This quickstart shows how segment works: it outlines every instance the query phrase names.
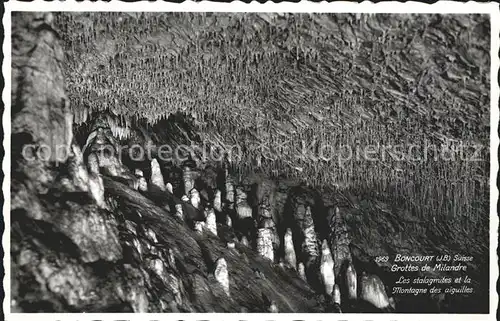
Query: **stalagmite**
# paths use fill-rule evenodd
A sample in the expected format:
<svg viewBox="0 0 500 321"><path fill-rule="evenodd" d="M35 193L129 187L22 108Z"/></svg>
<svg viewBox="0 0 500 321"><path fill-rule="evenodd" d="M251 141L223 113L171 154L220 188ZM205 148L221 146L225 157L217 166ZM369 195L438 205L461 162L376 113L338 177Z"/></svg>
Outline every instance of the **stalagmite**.
<svg viewBox="0 0 500 321"><path fill-rule="evenodd" d="M77 186L80 190L85 191L89 190L88 182L89 184L89 174L83 160L83 155L78 145L72 144L71 146L72 156L69 160L68 164L68 168L70 176L71 176L75 186Z"/></svg>
<svg viewBox="0 0 500 321"><path fill-rule="evenodd" d="M215 192L214 198L213 202L214 210L218 212L222 212L222 206L221 191L217 189Z"/></svg>
<svg viewBox="0 0 500 321"><path fill-rule="evenodd" d="M346 269L345 274L345 278L346 282L345 282L347 290L347 298L351 300L356 300L357 298L357 274L355 269L351 262L349 262Z"/></svg>
<svg viewBox="0 0 500 321"><path fill-rule="evenodd" d="M148 185L146 179L144 177L140 177L138 180L138 190L142 192L147 192L148 190Z"/></svg>
<svg viewBox="0 0 500 321"><path fill-rule="evenodd" d="M322 245L321 260L320 271L326 295L332 295L333 290L335 282L334 267L333 259L329 248L326 240L323 240Z"/></svg>
<svg viewBox="0 0 500 321"><path fill-rule="evenodd" d="M335 275L340 278L340 270L342 265L344 261L352 262L351 252L349 247L350 241L349 237L346 223L343 216L342 216L338 207L329 208L327 218L329 225L329 229L330 233L328 237L329 242L332 246L331 251L332 252L335 266Z"/></svg>
<svg viewBox="0 0 500 321"><path fill-rule="evenodd" d="M217 235L217 231L216 218L215 211L212 209L214 208L208 208L206 212L207 212L206 221L206 229L215 235Z"/></svg>
<svg viewBox="0 0 500 321"><path fill-rule="evenodd" d="M261 219L258 226L260 228L272 229L275 228L275 224L273 220L270 218L261 218Z"/></svg>
<svg viewBox="0 0 500 321"><path fill-rule="evenodd" d="M366 301L374 306L379 309L385 309L390 307L391 303L385 289L385 287L381 279L376 275L369 275L363 272L361 277L360 284L360 299Z"/></svg>
<svg viewBox="0 0 500 321"><path fill-rule="evenodd" d="M199 233L202 233L205 227L205 222L199 221L195 221L194 224L194 230Z"/></svg>
<svg viewBox="0 0 500 321"><path fill-rule="evenodd" d="M103 180L99 172L99 168L97 156L93 153L88 156L88 165L90 170L88 183L90 192L97 205L101 208L107 208L106 203L104 197L104 187Z"/></svg>
<svg viewBox="0 0 500 321"><path fill-rule="evenodd" d="M318 255L318 243L313 220L310 206L306 206L305 213L303 224L304 242L303 240L302 250L306 257L306 262L310 261L314 261Z"/></svg>
<svg viewBox="0 0 500 321"><path fill-rule="evenodd" d="M142 192L146 192L148 189L147 182L145 178L144 177L143 171L139 169L135 169L135 175L137 178L137 189Z"/></svg>
<svg viewBox="0 0 500 321"><path fill-rule="evenodd" d="M154 243L158 243L158 240L156 234L153 230L149 228L145 228L145 232L146 236L150 241Z"/></svg>
<svg viewBox="0 0 500 321"><path fill-rule="evenodd" d="M168 264L171 269L175 269L176 267L175 255L174 251L170 248L168 249L167 262Z"/></svg>
<svg viewBox="0 0 500 321"><path fill-rule="evenodd" d="M183 171L183 175L184 193L187 195L189 195L191 191L194 187L194 174L190 166L185 165L182 169Z"/></svg>
<svg viewBox="0 0 500 321"><path fill-rule="evenodd" d="M101 127L99 126L108 126L108 123L106 119L101 119L96 121L93 126L98 127L88 136L84 151L88 149L97 156L99 162L99 166L103 168L108 175L115 176L119 176L123 173L124 169L120 159L117 154L116 141L113 137L110 129Z"/></svg>
<svg viewBox="0 0 500 321"><path fill-rule="evenodd" d="M268 308L268 312L273 313L279 313L279 310L275 301L271 301L271 302Z"/></svg>
<svg viewBox="0 0 500 321"><path fill-rule="evenodd" d="M246 236L242 236L240 242L241 244L248 247L249 245L249 244L248 240Z"/></svg>
<svg viewBox="0 0 500 321"><path fill-rule="evenodd" d="M226 224L228 227L232 227L232 220L230 216L228 214L226 217Z"/></svg>
<svg viewBox="0 0 500 321"><path fill-rule="evenodd" d="M333 299L334 307L337 312L341 312L341 295L340 288L338 284L335 284L333 292Z"/></svg>
<svg viewBox="0 0 500 321"><path fill-rule="evenodd" d="M271 207L271 206L267 198L265 198L265 200L260 204L258 213L259 217L270 218L272 218Z"/></svg>
<svg viewBox="0 0 500 321"><path fill-rule="evenodd" d="M290 267L294 269L296 269L296 257L293 242L292 236L292 232L290 228L289 227L286 231L284 238L285 263Z"/></svg>
<svg viewBox="0 0 500 321"><path fill-rule="evenodd" d="M136 249L139 254L142 260L143 251L142 246L138 238L134 237L132 241L132 243Z"/></svg>
<svg viewBox="0 0 500 321"><path fill-rule="evenodd" d="M248 205L246 193L240 188L242 187L237 187L236 190L236 211L239 219L243 219L247 218L252 217L252 208Z"/></svg>
<svg viewBox="0 0 500 321"><path fill-rule="evenodd" d="M214 276L217 281L223 288L227 296L230 296L229 284L229 280L228 269L226 261L224 258L220 258L216 261L215 265Z"/></svg>
<svg viewBox="0 0 500 321"><path fill-rule="evenodd" d="M259 228L257 232L257 243L256 241L257 248L257 252L264 257L270 259L268 260L274 261L274 254L272 242L272 235L271 231L267 228Z"/></svg>
<svg viewBox="0 0 500 321"><path fill-rule="evenodd" d="M157 258L149 260L148 264L150 269L162 280L164 284L168 284L168 276L167 276L165 267L161 259Z"/></svg>
<svg viewBox="0 0 500 321"><path fill-rule="evenodd" d="M182 294L181 289L182 281L181 281L173 274L169 273L168 276L169 281L167 284L171 291L174 295L175 303L176 301L177 305L181 305L182 303Z"/></svg>
<svg viewBox="0 0 500 321"><path fill-rule="evenodd" d="M307 282L307 279L305 271L305 267L303 263L301 261L298 265L297 270L298 268L298 274L301 279Z"/></svg>
<svg viewBox="0 0 500 321"><path fill-rule="evenodd" d="M279 249L280 241L275 222L274 221L271 217L260 217L259 220L258 227L260 228L264 228L268 229L271 236L272 247L274 252L277 252Z"/></svg>
<svg viewBox="0 0 500 321"><path fill-rule="evenodd" d="M235 199L235 195L233 179L228 175L227 177L226 175L225 186L226 192L225 199L228 209L233 209L234 207Z"/></svg>
<svg viewBox="0 0 500 321"><path fill-rule="evenodd" d="M167 182L165 187L167 191L171 194L173 194L173 187L171 183L169 182Z"/></svg>
<svg viewBox="0 0 500 321"><path fill-rule="evenodd" d="M199 209L201 199L200 196L199 192L194 188L190 191L190 203L197 209Z"/></svg>
<svg viewBox="0 0 500 321"><path fill-rule="evenodd" d="M151 181L150 179L151 184L156 186L162 190L163 191L165 191L165 185L162 173L161 172L160 166L156 158L154 158L151 162Z"/></svg>

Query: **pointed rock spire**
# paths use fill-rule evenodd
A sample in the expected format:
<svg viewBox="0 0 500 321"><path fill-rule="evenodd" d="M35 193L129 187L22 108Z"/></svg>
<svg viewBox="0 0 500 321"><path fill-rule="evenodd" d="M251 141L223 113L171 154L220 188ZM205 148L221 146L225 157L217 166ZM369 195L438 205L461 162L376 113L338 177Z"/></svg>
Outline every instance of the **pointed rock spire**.
<svg viewBox="0 0 500 321"><path fill-rule="evenodd" d="M232 220L230 216L228 214L226 217L226 224L228 227L232 227Z"/></svg>
<svg viewBox="0 0 500 321"><path fill-rule="evenodd" d="M201 200L200 194L197 189L193 188L190 192L190 203L197 209L199 209L200 204Z"/></svg>
<svg viewBox="0 0 500 321"><path fill-rule="evenodd" d="M307 282L307 278L306 276L304 263L300 262L297 267L299 277L303 280Z"/></svg>
<svg viewBox="0 0 500 321"><path fill-rule="evenodd" d="M335 282L334 267L333 259L326 239L322 243L321 261L320 266L321 279L322 279L326 295L332 295L333 290Z"/></svg>
<svg viewBox="0 0 500 321"><path fill-rule="evenodd" d="M99 172L99 166L97 156L94 152L88 156L88 165L90 170L88 184L90 193L92 197L100 208L107 208L106 202L104 198L104 187L103 180Z"/></svg>
<svg viewBox="0 0 500 321"><path fill-rule="evenodd" d="M206 209L207 216L206 217L206 229L215 235L217 235L217 228L215 211L211 207Z"/></svg>
<svg viewBox="0 0 500 321"><path fill-rule="evenodd" d="M264 257L272 261L274 261L274 254L272 242L272 234L270 229L266 228L259 228L257 232L257 240L256 244L257 246L257 252Z"/></svg>
<svg viewBox="0 0 500 321"><path fill-rule="evenodd" d="M377 275L367 274L363 272L361 277L360 286L360 299L366 301L374 306L379 309L385 309L391 307L391 303L385 289L385 287L381 279Z"/></svg>
<svg viewBox="0 0 500 321"><path fill-rule="evenodd" d="M279 310L277 305L275 301L271 301L271 302L268 308L268 312L271 313L279 313Z"/></svg>
<svg viewBox="0 0 500 321"><path fill-rule="evenodd" d="M69 173L75 186L79 188L80 190L85 191L89 190L88 182L89 178L89 174L83 160L83 155L81 151L79 146L75 144L71 144L71 150L72 154L70 158L68 163L68 167Z"/></svg>
<svg viewBox="0 0 500 321"><path fill-rule="evenodd" d="M167 191L171 194L173 194L173 187L171 183L169 182L167 182L165 187Z"/></svg>
<svg viewBox="0 0 500 321"><path fill-rule="evenodd" d="M138 190L142 192L147 192L148 190L148 185L146 179L144 177L140 177L138 180Z"/></svg>
<svg viewBox="0 0 500 321"><path fill-rule="evenodd" d="M252 216L252 209L249 205L247 201L247 195L242 189L239 185L237 188L236 186L236 211L239 219L251 218Z"/></svg>
<svg viewBox="0 0 500 321"><path fill-rule="evenodd" d="M214 197L213 203L214 209L214 210L218 212L222 212L222 198L221 191L217 189L215 192Z"/></svg>
<svg viewBox="0 0 500 321"><path fill-rule="evenodd" d="M355 269L352 263L350 262L349 262L346 269L345 274L345 282L347 290L347 295L348 299L352 300L356 300L357 298L357 274Z"/></svg>
<svg viewBox="0 0 500 321"><path fill-rule="evenodd" d="M225 292L227 296L230 296L229 281L228 269L226 261L224 258L219 258L215 263L215 267L214 274L215 278L220 285L221 285Z"/></svg>
<svg viewBox="0 0 500 321"><path fill-rule="evenodd" d="M341 313L341 295L340 288L338 284L335 284L333 292L333 298L334 308L336 311L337 312Z"/></svg>
<svg viewBox="0 0 500 321"><path fill-rule="evenodd" d="M163 192L165 189L165 185L162 173L161 172L160 166L156 158L152 158L154 159L151 162L151 184L156 186L162 190Z"/></svg>
<svg viewBox="0 0 500 321"><path fill-rule="evenodd" d="M286 231L284 238L285 263L290 267L294 269L296 269L296 258L293 241L292 235L292 231L289 227Z"/></svg>
<svg viewBox="0 0 500 321"><path fill-rule="evenodd" d="M329 224L329 231L330 233L328 237L329 243L332 244L332 251L335 267L335 275L340 277L340 270L343 262L347 261L352 262L352 259L349 244L350 246L350 238L348 234L347 225L339 207L335 206L335 207L328 209L327 220Z"/></svg>
<svg viewBox="0 0 500 321"><path fill-rule="evenodd" d="M195 180L194 178L194 174L190 165L186 164L182 167L183 175L184 193L189 196L190 191L195 187L194 184Z"/></svg>
<svg viewBox="0 0 500 321"><path fill-rule="evenodd" d="M302 250L306 257L306 261L314 261L318 255L318 245L316 233L311 210L310 206L306 206L303 225L304 240L302 246Z"/></svg>
<svg viewBox="0 0 500 321"><path fill-rule="evenodd" d="M144 228L145 234L148 240L155 244L158 243L158 240L155 232L150 228Z"/></svg>
<svg viewBox="0 0 500 321"><path fill-rule="evenodd" d="M184 217L182 204L176 204L175 207L175 216L176 216L182 220L184 220Z"/></svg>
<svg viewBox="0 0 500 321"><path fill-rule="evenodd" d="M201 221L195 221L194 224L194 230L198 233L202 234L205 227L206 223Z"/></svg>

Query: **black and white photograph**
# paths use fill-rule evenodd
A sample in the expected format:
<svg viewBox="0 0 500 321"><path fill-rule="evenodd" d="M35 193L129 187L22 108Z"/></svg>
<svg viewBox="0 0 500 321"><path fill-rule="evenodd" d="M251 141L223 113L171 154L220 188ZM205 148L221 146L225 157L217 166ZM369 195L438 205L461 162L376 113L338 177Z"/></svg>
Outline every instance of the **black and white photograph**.
<svg viewBox="0 0 500 321"><path fill-rule="evenodd" d="M386 12L332 10L318 4L300 13L283 4L265 12L260 7L206 6L181 11L156 9L112 1L112 10L95 11L90 4L45 11L42 7L9 7L5 51L10 53L4 65L6 88L4 92L4 220L5 312L13 318L28 313L160 313L237 313L236 318L271 313L315 314L314 320L327 318L326 314L391 314L394 320L405 314L442 314L446 321L472 314L475 320L493 320L499 303L495 287L498 278L496 192L498 129L498 6L468 3L469 11L447 13L455 4L428 6L420 12L392 12L386 3Z"/></svg>

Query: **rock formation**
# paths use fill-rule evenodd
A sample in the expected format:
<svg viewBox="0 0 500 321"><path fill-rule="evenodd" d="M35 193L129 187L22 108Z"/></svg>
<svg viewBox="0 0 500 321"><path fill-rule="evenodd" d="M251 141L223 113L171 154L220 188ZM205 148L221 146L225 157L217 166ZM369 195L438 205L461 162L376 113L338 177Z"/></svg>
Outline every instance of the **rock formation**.
<svg viewBox="0 0 500 321"><path fill-rule="evenodd" d="M163 191L165 190L165 185L163 177L160 166L157 159L155 158L151 160L151 178L150 180L151 184Z"/></svg>
<svg viewBox="0 0 500 321"><path fill-rule="evenodd" d="M217 235L217 233L216 216L214 211L212 207L208 208L207 209L206 214L207 212L206 221L206 229L215 235Z"/></svg>
<svg viewBox="0 0 500 321"><path fill-rule="evenodd" d="M303 263L301 262L300 261L297 268L297 272L300 278L305 281L307 282L306 272L305 271L305 267Z"/></svg>
<svg viewBox="0 0 500 321"><path fill-rule="evenodd" d="M214 196L213 205L214 206L214 210L218 212L222 212L222 195L220 190L218 188L215 192Z"/></svg>
<svg viewBox="0 0 500 321"><path fill-rule="evenodd" d="M292 237L292 233L291 229L287 228L284 238L284 246L285 258L285 262L290 268L295 269L296 269L296 258L294 246Z"/></svg>
<svg viewBox="0 0 500 321"><path fill-rule="evenodd" d="M190 192L190 202L192 206L196 209L199 209L200 205L201 197L200 199L200 194L197 189L193 188Z"/></svg>
<svg viewBox="0 0 500 321"><path fill-rule="evenodd" d="M305 210L305 214L302 226L303 231L304 239L302 246L302 251L305 256L305 260L310 266L310 262L315 261L318 256L318 243L310 206L307 206Z"/></svg>
<svg viewBox="0 0 500 321"><path fill-rule="evenodd" d="M201 221L195 221L194 224L194 230L198 233L203 233L203 231L206 225L206 223Z"/></svg>
<svg viewBox="0 0 500 321"><path fill-rule="evenodd" d="M177 217L183 221L184 220L184 216L183 211L182 204L176 204L175 207L175 213L176 217Z"/></svg>
<svg viewBox="0 0 500 321"><path fill-rule="evenodd" d="M267 228L259 228L257 232L257 238L256 242L257 252L264 257L272 261L274 261L274 254L272 242L273 235L271 230Z"/></svg>
<svg viewBox="0 0 500 321"><path fill-rule="evenodd" d="M243 245L249 247L250 245L248 240L246 236L242 236L240 242Z"/></svg>
<svg viewBox="0 0 500 321"><path fill-rule="evenodd" d="M352 263L348 263L345 273L345 281L347 293L347 298L350 300L356 300L357 298L357 293L358 289L357 284L357 273Z"/></svg>
<svg viewBox="0 0 500 321"><path fill-rule="evenodd" d="M228 297L230 296L229 280L229 276L227 264L226 260L224 258L220 258L216 261L215 265L214 276L217 281L223 288L225 292Z"/></svg>
<svg viewBox="0 0 500 321"><path fill-rule="evenodd" d="M390 308L391 303L385 289L385 287L381 279L377 275L369 274L363 272L361 276L360 283L360 299L372 304L375 308L382 309Z"/></svg>
<svg viewBox="0 0 500 321"><path fill-rule="evenodd" d="M229 173L229 171L227 167L225 170L225 174L224 178L225 182L225 198L224 202L225 202L227 208L230 210L234 209L235 201L235 192L234 181L232 177Z"/></svg>
<svg viewBox="0 0 500 321"><path fill-rule="evenodd" d="M345 281L348 299L357 300L357 279L351 256L345 219L339 207L329 208L327 215L311 208L315 203L302 194L289 213L276 205L276 187L271 180L257 181L255 192L251 184L236 182L225 164L223 181L208 185L192 165L173 166L166 185L157 158L151 161L151 187L155 186L164 192L157 194L176 206L162 206L152 195L156 188L149 188L141 170L135 170L135 189L124 183L131 172L118 155L116 137L135 136L135 128L128 128L126 135L102 116L86 129L86 144L74 142L68 99L65 95L62 68L63 53L50 22L50 14L28 13L13 13L13 40L13 139L18 139L21 147L29 143L68 147L72 150L68 159L32 160L20 159L18 151L13 148L12 215L12 280L13 308L29 312L36 310L51 312L191 312L204 311L227 312L252 311L283 312L325 312L324 302L309 300L316 294L306 282L289 282L298 276L304 280L311 274L320 274L324 291L340 313L340 287L334 281ZM381 309L394 305L392 298L388 298L380 276L362 274L359 298ZM324 229L315 225L313 220L326 220L328 224L328 240L323 240L320 254L316 231ZM274 264L280 245L278 229L283 237L284 258L280 261L298 271L281 270ZM191 205L198 209L206 206L205 222L194 219L190 212ZM183 186L185 195L180 199L173 192L173 186ZM262 303L258 295L269 292L273 300ZM235 247L236 236L240 238L241 245L256 247L256 253L249 248ZM68 168L68 174L54 167L56 161ZM240 220L247 220L251 226L242 232ZM348 262L344 277L340 277L340 266ZM294 239L298 240L301 253L295 254ZM230 293L228 266L231 266L231 286L234 290ZM213 208L206 204L213 195ZM320 256L321 266L312 264ZM258 212L254 222L252 207ZM232 225L230 214L237 218ZM214 235L203 234L206 229ZM147 167L147 163L133 166Z"/></svg>
<svg viewBox="0 0 500 321"><path fill-rule="evenodd" d="M279 310L277 305L275 301L271 301L270 306L269 304L268 312L271 313L279 313Z"/></svg>
<svg viewBox="0 0 500 321"><path fill-rule="evenodd" d="M338 284L335 284L333 292L333 298L334 308L336 311L337 312L342 312L341 309L341 295L340 288Z"/></svg>

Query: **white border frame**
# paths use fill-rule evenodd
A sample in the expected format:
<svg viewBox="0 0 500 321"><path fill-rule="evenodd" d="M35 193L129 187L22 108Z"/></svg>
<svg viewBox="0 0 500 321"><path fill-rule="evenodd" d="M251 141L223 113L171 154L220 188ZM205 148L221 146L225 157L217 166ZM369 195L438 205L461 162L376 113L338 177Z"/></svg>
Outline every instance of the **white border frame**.
<svg viewBox="0 0 500 321"><path fill-rule="evenodd" d="M114 1L108 3L83 1L85 2L68 1L46 2L37 0L30 3L12 2L5 3L5 11L3 22L5 33L3 47L4 58L2 72L6 80L2 96L5 107L3 117L4 138L3 143L6 156L11 149L11 120L11 85L9 80L11 76L11 11L135 11L216 12L320 12L401 13L477 13L490 15L491 37L490 55L491 59L490 84L491 91L490 102L490 129L490 243L490 314L328 314L286 313L276 314L254 313L249 314L233 313L171 313L167 314L155 313L146 314L130 313L90 313L76 314L54 313L10 313L10 181L11 157L3 157L2 168L5 176L2 187L4 202L3 212L5 229L2 239L3 248L5 252L3 261L5 270L3 284L5 295L3 306L6 320L97 320L142 320L146 318L160 320L261 320L265 319L282 320L319 320L328 318L334 320L420 320L424 318L431 320L496 320L499 298L496 288L496 284L499 277L498 260L497 254L499 218L496 210L499 194L496 185L499 166L497 157L498 153L499 138L498 134L499 116L498 102L500 89L497 81L500 64L498 55L499 51L500 17L499 5L494 3L459 3L452 1L440 1L434 4L426 4L415 2L383 2L375 4L367 1L360 3L345 2L323 3L308 3L304 1L297 3L253 3L247 4L237 1L231 3L197 2L186 1L180 4L166 3L162 1L129 3Z"/></svg>

